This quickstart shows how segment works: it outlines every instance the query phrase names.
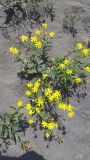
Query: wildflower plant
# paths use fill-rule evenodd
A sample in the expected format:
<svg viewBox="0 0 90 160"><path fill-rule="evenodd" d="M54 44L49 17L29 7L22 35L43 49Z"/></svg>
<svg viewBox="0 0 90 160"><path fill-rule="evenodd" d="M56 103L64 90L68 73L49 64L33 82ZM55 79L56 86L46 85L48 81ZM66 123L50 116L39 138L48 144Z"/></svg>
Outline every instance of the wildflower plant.
<svg viewBox="0 0 90 160"><path fill-rule="evenodd" d="M68 117L69 118L73 118L75 114L74 112L74 108L70 103L70 99L74 94L77 90L79 88L85 84L86 84L87 80L86 78L88 73L90 72L90 65L88 61L90 54L90 50L88 47L88 41L84 40L83 42L77 42L74 48L70 53L66 55L61 57L61 56L50 59L49 60L48 53L51 48L52 44L52 39L56 33L52 32L47 32L47 23L43 23L41 29L39 28L35 30L35 34L31 36L23 35L20 38L21 41L26 50L25 55L26 56L22 55L22 51L18 48L12 48L14 47L9 48L9 51L14 55L15 61L19 61L21 64L21 72L25 74L26 78L31 73L37 73L39 77L34 77L32 80L27 83L25 92L26 98L27 96L29 100L26 104L21 101L17 101L17 106L22 109L25 109L27 113L25 115L27 119L28 124L34 129L34 134L36 138L38 136L38 132L40 129L43 133L43 139L48 142L48 144L54 139L60 142L62 141L60 133L65 133L65 129L64 122L66 118L64 118L64 115Z"/></svg>
<svg viewBox="0 0 90 160"><path fill-rule="evenodd" d="M49 62L48 53L51 48L52 40L53 36L54 38L55 33L53 32L47 32L47 24L45 23L43 23L41 29L37 29L35 30L35 34L31 36L30 37L26 35L22 35L20 38L21 41L26 50L25 49L26 53L25 54L19 49L15 47L16 48L11 47L9 48L9 52L13 54L14 56L14 58L16 62L20 62L21 64L21 73L23 73L25 77L29 77L27 76L31 73L42 73L42 69L43 71L49 64Z"/></svg>

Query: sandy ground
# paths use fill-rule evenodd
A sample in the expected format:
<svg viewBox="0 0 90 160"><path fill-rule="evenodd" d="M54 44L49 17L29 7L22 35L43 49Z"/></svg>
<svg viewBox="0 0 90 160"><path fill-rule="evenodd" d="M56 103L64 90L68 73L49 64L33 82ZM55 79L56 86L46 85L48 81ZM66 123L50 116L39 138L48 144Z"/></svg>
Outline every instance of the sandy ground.
<svg viewBox="0 0 90 160"><path fill-rule="evenodd" d="M37 139L33 138L32 130L30 128L26 134L26 136L31 142L35 147L35 152L25 153L20 149L19 145L16 145L12 144L7 152L7 154L0 157L0 160L90 160L90 82L88 82L87 89L87 97L84 99L79 103L78 104L75 100L73 103L75 107L75 112L76 114L73 120L67 120L66 125L67 130L67 134L63 137L63 143L59 144L55 142L52 143L48 149L47 149L45 144L41 138L41 134L40 133ZM54 21L53 22L49 22L49 29L55 32L56 34L55 40L53 42L54 46L51 52L50 53L51 56L60 55L66 54L73 46L73 45L77 39L81 40L85 39L89 39L90 41L90 0L56 0L56 6L55 4L56 12L56 17ZM10 46L10 41L9 39L5 39L2 34L2 30L0 30L0 54L2 58L2 62L0 64L0 112L10 111L9 110L9 105L14 104L15 104L16 101L18 97L23 97L24 85L21 85L20 80L17 76L17 72L19 71L19 65L13 63L13 60L7 51L9 46ZM67 34L63 33L62 26L62 22L64 15L64 13L65 9L69 9L73 11L80 16L81 20L81 21L78 27L79 27L78 33L76 38L73 39L71 35L70 34L66 35ZM49 20L48 18L47 23Z"/></svg>

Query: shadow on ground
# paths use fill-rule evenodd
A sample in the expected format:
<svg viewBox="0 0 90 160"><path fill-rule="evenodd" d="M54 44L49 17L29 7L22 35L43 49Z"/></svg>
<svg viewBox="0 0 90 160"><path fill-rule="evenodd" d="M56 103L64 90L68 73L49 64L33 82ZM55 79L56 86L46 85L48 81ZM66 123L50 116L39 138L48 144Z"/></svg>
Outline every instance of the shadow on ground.
<svg viewBox="0 0 90 160"><path fill-rule="evenodd" d="M32 152L28 152L21 156L17 158L17 157L1 156L0 155L0 160L46 160L43 158L44 157L38 154L34 151L30 151Z"/></svg>

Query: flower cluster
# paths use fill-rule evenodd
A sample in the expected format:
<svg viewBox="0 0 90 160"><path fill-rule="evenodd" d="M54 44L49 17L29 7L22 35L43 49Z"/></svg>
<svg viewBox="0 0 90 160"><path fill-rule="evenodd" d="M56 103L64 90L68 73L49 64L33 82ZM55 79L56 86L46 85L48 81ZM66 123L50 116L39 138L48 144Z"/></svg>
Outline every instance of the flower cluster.
<svg viewBox="0 0 90 160"><path fill-rule="evenodd" d="M66 111L69 118L73 118L74 116L73 106L69 104L66 104L62 102L62 96L60 91L56 89L54 89L48 82L46 85L45 81L48 81L48 77L49 77L47 73L44 73L41 79L39 78L32 82L31 81L27 83L26 88L27 88L25 93L30 92L30 94L26 94L26 95L29 99L29 103L25 104L20 100L17 102L17 106L20 107L22 107L23 106L26 110L28 114L28 122L35 130L42 129L44 132L44 136L45 140L48 140L53 139L56 134L55 130L60 130L61 126L61 122L62 120L61 116L61 112Z"/></svg>
<svg viewBox="0 0 90 160"><path fill-rule="evenodd" d="M22 35L20 38L22 42L27 42L30 44L28 45L32 45L37 48L40 49L44 46L44 42L48 41L48 42L54 37L55 33L53 32L46 32L46 29L48 25L45 23L44 24L43 22L42 27L41 29L36 29L35 34L36 35L33 35L30 37L26 35ZM11 47L10 49L9 47L9 52L14 54L18 54L19 52L20 51L16 48ZM29 43L31 42L31 44Z"/></svg>
<svg viewBox="0 0 90 160"><path fill-rule="evenodd" d="M22 35L20 38L20 39L22 43L20 43L24 46L23 47L25 46L26 55L24 52L25 58L23 55L22 57L22 47L20 50L17 48L10 47L9 50L9 52L13 54L15 59L15 62L20 62L21 64L21 72L26 76L24 77L28 77L28 76L31 70L31 73L42 72L43 69L45 64L42 64L45 63L45 59L46 59L48 63L47 64L49 63L48 56L48 51L50 50L52 42L52 38L54 37L55 33L51 31L52 32L48 32L47 30L47 26L49 26L45 23L43 23L40 28L37 28L34 33L30 36L26 35ZM19 54L20 52L21 54ZM42 63L40 63L41 61ZM31 67L32 66L34 67Z"/></svg>
<svg viewBox="0 0 90 160"><path fill-rule="evenodd" d="M79 41L76 45L77 52L78 51L80 51L84 57L85 56L86 56L90 54L90 49L88 48L87 47L88 42L86 41L82 42L84 43L79 43Z"/></svg>
<svg viewBox="0 0 90 160"><path fill-rule="evenodd" d="M76 71L73 65L73 60L71 63L70 60L67 58L68 59L64 58L66 59L62 60L61 64L59 61L59 65L57 61L58 60L52 62L54 63L52 68L51 69L51 70L55 70L53 71L57 73L58 71L58 77L60 73L61 80L63 80L64 84L67 79L68 80L67 84L71 78L71 80L72 82L78 84L79 84L83 81L82 80L80 77L76 76L76 74L77 76ZM76 68L77 70L77 65ZM65 81L64 80L65 78ZM71 86L71 83L70 84Z"/></svg>

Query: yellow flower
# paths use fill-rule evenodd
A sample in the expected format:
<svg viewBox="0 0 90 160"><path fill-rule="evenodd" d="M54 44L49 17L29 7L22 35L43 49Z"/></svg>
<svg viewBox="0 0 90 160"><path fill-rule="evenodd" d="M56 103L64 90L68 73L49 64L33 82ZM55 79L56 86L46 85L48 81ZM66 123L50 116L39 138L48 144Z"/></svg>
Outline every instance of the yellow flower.
<svg viewBox="0 0 90 160"><path fill-rule="evenodd" d="M27 85L28 88L30 88L34 85L30 82L28 82Z"/></svg>
<svg viewBox="0 0 90 160"><path fill-rule="evenodd" d="M47 128L50 130L54 129L55 125L54 122L50 122L49 124L48 122Z"/></svg>
<svg viewBox="0 0 90 160"><path fill-rule="evenodd" d="M35 82L34 87L40 87L40 84L41 80L39 79Z"/></svg>
<svg viewBox="0 0 90 160"><path fill-rule="evenodd" d="M65 59L64 62L65 66L66 65L70 62L68 59Z"/></svg>
<svg viewBox="0 0 90 160"><path fill-rule="evenodd" d="M50 32L49 35L50 38L53 38L55 34L54 32Z"/></svg>
<svg viewBox="0 0 90 160"><path fill-rule="evenodd" d="M49 88L47 88L44 92L45 96L50 96L50 95L52 92L53 91Z"/></svg>
<svg viewBox="0 0 90 160"><path fill-rule="evenodd" d="M31 104L27 103L29 104L26 104L25 108L27 109L25 110L30 110L32 108Z"/></svg>
<svg viewBox="0 0 90 160"><path fill-rule="evenodd" d="M67 104L67 109L70 113L74 107L73 106L69 104L68 106Z"/></svg>
<svg viewBox="0 0 90 160"><path fill-rule="evenodd" d="M85 56L89 53L89 49L85 48L82 50L82 52Z"/></svg>
<svg viewBox="0 0 90 160"><path fill-rule="evenodd" d="M28 123L29 121L29 124L33 124L34 123L34 119L29 119Z"/></svg>
<svg viewBox="0 0 90 160"><path fill-rule="evenodd" d="M43 74L43 79L46 79L48 76L48 74L46 73Z"/></svg>
<svg viewBox="0 0 90 160"><path fill-rule="evenodd" d="M39 77L36 82L39 83L41 82L41 79Z"/></svg>
<svg viewBox="0 0 90 160"><path fill-rule="evenodd" d="M37 37L35 36L31 36L31 42L36 43L37 41Z"/></svg>
<svg viewBox="0 0 90 160"><path fill-rule="evenodd" d="M17 102L17 106L20 107L24 106L23 105L23 101L19 100Z"/></svg>
<svg viewBox="0 0 90 160"><path fill-rule="evenodd" d="M23 35L20 37L22 42L27 42L28 40L28 36L24 35Z"/></svg>
<svg viewBox="0 0 90 160"><path fill-rule="evenodd" d="M39 106L44 105L44 102L42 97L39 97L36 102L37 106L41 107Z"/></svg>
<svg viewBox="0 0 90 160"><path fill-rule="evenodd" d="M39 83L41 82L41 78L38 78L36 82L40 82Z"/></svg>
<svg viewBox="0 0 90 160"><path fill-rule="evenodd" d="M32 94L31 91L28 90L25 92L26 96L30 96Z"/></svg>
<svg viewBox="0 0 90 160"><path fill-rule="evenodd" d="M33 87L32 90L32 92L37 93L38 92L38 88L37 87Z"/></svg>
<svg viewBox="0 0 90 160"><path fill-rule="evenodd" d="M68 112L68 116L69 118L73 118L75 114L72 110L71 112Z"/></svg>
<svg viewBox="0 0 90 160"><path fill-rule="evenodd" d="M41 33L42 32L38 29L35 31L36 35L40 35Z"/></svg>
<svg viewBox="0 0 90 160"><path fill-rule="evenodd" d="M43 128L46 128L48 123L46 121L42 121L41 124Z"/></svg>
<svg viewBox="0 0 90 160"><path fill-rule="evenodd" d="M88 66L86 66L85 69L86 72L90 72L90 67Z"/></svg>
<svg viewBox="0 0 90 160"><path fill-rule="evenodd" d="M46 132L45 133L45 138L49 139L48 138L50 137L50 133Z"/></svg>
<svg viewBox="0 0 90 160"><path fill-rule="evenodd" d="M36 110L35 108L37 114L40 114L41 110L41 108L37 107L36 106Z"/></svg>
<svg viewBox="0 0 90 160"><path fill-rule="evenodd" d="M42 43L43 42L39 41L35 43L36 48L42 48Z"/></svg>
<svg viewBox="0 0 90 160"><path fill-rule="evenodd" d="M83 46L82 43L77 43L76 45L77 49L81 50L82 48L83 50Z"/></svg>
<svg viewBox="0 0 90 160"><path fill-rule="evenodd" d="M59 103L57 107L60 109L65 110L67 110L67 105L62 103Z"/></svg>
<svg viewBox="0 0 90 160"><path fill-rule="evenodd" d="M9 52L15 55L17 55L19 53L19 49L11 47L9 48Z"/></svg>
<svg viewBox="0 0 90 160"><path fill-rule="evenodd" d="M45 30L46 29L48 25L46 24L48 23L43 23L42 26Z"/></svg>
<svg viewBox="0 0 90 160"><path fill-rule="evenodd" d="M70 75L74 72L70 69L67 69L66 72L69 76Z"/></svg>
<svg viewBox="0 0 90 160"><path fill-rule="evenodd" d="M39 78L35 83L33 88L32 89L33 92L36 93L37 93L40 86L40 84L41 80Z"/></svg>
<svg viewBox="0 0 90 160"><path fill-rule="evenodd" d="M62 69L65 69L65 64L61 63L60 65L59 63L59 67Z"/></svg>
<svg viewBox="0 0 90 160"><path fill-rule="evenodd" d="M31 110L27 113L32 116L34 113L34 112L35 111Z"/></svg>
<svg viewBox="0 0 90 160"><path fill-rule="evenodd" d="M53 94L54 97L57 101L59 99L61 95L60 91L56 90L55 91Z"/></svg>
<svg viewBox="0 0 90 160"><path fill-rule="evenodd" d="M78 77L78 78L75 79L75 82L78 84L80 84L82 80L82 79Z"/></svg>

